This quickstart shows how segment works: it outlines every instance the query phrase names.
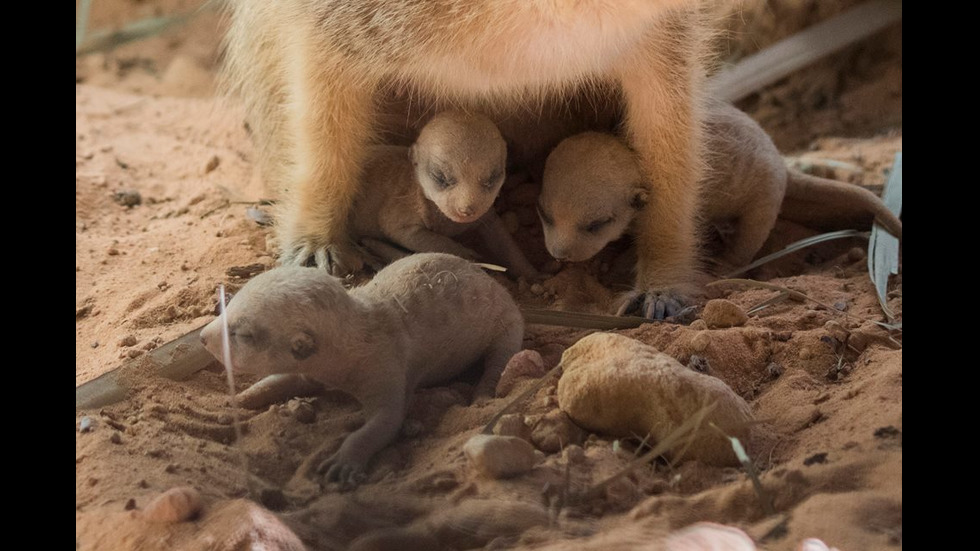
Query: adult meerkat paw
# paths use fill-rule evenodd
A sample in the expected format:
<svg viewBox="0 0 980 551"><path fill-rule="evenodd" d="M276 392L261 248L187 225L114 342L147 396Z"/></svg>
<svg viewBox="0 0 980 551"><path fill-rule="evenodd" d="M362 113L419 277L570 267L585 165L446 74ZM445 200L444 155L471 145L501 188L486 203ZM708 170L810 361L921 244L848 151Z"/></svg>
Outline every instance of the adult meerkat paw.
<svg viewBox="0 0 980 551"><path fill-rule="evenodd" d="M650 289L645 291L635 290L628 293L616 314L620 316L631 315L644 317L650 319L676 321L680 322L690 314L694 313L695 308L692 304L693 300L689 296L685 295L674 289Z"/></svg>
<svg viewBox="0 0 980 551"><path fill-rule="evenodd" d="M360 271L365 265L365 255L351 244L342 243L316 244L302 241L284 247L280 260L281 265L310 266L328 270L331 275L342 277Z"/></svg>

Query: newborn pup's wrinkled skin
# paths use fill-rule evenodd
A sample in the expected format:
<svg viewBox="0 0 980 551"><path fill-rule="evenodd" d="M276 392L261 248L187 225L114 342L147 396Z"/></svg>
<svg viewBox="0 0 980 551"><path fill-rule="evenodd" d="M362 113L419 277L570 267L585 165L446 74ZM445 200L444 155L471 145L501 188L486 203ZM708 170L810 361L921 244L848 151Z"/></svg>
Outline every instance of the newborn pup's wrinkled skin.
<svg viewBox="0 0 980 551"><path fill-rule="evenodd" d="M389 262L404 255L389 247L378 246L374 239L386 239L414 252L444 252L472 260L478 259L476 253L451 239L465 231L476 230L493 255L490 261L502 263L515 277L534 279L540 277L508 232L492 207L506 176L507 146L496 126L484 116L449 110L438 114L424 126L412 147L378 146L371 147L349 225L355 237L370 250Z"/></svg>
<svg viewBox="0 0 980 551"><path fill-rule="evenodd" d="M546 110L576 96L582 89L603 88L611 91L598 101L621 107L623 128L646 179L652 182L659 198L636 221L638 259L635 288L654 303L687 295L697 271L696 201L701 159L701 106L704 59L710 31L697 0L312 0L230 0L224 81L242 97L263 178L283 205L275 220L282 264L315 265L341 275L359 269L364 261L351 239L349 222L370 145L378 142L380 99L389 90L402 90L425 105L451 104L482 112L513 113Z"/></svg>
<svg viewBox="0 0 980 551"><path fill-rule="evenodd" d="M507 291L479 268L462 258L440 253L424 253L398 260L378 273L369 283L347 292L339 280L323 270L299 267L278 267L252 278L230 301L227 308L233 371L271 376L257 383L262 392L277 396L284 386L293 389L317 383L349 393L362 404L367 422L347 437L336 453L326 462L327 478L349 486L357 483L371 457L394 440L405 418L408 402L418 387L446 382L480 361L485 369L476 389L477 397L491 397L503 367L522 345L523 317ZM220 317L202 329L201 340L211 354L222 360Z"/></svg>
<svg viewBox="0 0 980 551"><path fill-rule="evenodd" d="M734 233L717 263L726 268L740 267L750 262L767 239L785 202L795 205L806 202L831 206L824 209L829 215L851 220L854 212L861 211L868 220L874 215L891 233L901 237L902 224L873 193L857 186L811 176L788 169L772 141L760 126L744 113L727 104L717 104L708 109L706 123L706 159L710 162L700 189L699 205L702 221L714 224L733 224ZM570 137L557 146L547 159L538 206L547 249L557 260L580 261L591 258L609 243L631 230L635 217L659 199L654 188L645 182L633 152L618 138L609 134L587 132ZM814 222L810 216L802 222Z"/></svg>

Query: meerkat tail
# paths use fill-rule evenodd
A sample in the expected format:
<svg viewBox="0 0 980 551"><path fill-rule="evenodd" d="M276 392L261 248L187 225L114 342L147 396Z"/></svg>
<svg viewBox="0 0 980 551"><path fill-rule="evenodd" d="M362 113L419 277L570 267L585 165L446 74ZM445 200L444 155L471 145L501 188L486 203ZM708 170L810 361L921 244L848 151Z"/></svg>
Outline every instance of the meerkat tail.
<svg viewBox="0 0 980 551"><path fill-rule="evenodd" d="M902 222L873 192L859 186L809 175L791 170L788 173L786 195L779 215L784 218L796 222L815 225L819 227L828 225L836 227L843 224L869 224L871 216L890 233L899 238L902 236Z"/></svg>

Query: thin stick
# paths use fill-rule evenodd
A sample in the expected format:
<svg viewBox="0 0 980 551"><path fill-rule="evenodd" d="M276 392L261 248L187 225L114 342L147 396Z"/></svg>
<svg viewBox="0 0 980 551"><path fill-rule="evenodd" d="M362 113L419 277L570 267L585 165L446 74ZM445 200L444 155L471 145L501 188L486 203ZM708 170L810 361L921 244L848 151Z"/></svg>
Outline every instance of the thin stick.
<svg viewBox="0 0 980 551"><path fill-rule="evenodd" d="M219 289L219 299L222 334L222 355L227 379L232 410L233 425L235 434L235 442L234 447L238 453L245 480L246 488L251 496L257 496L258 492L253 486L249 471L247 457L242 447L242 435L238 410L238 404L232 369L229 328L227 319L224 284L220 284Z"/></svg>

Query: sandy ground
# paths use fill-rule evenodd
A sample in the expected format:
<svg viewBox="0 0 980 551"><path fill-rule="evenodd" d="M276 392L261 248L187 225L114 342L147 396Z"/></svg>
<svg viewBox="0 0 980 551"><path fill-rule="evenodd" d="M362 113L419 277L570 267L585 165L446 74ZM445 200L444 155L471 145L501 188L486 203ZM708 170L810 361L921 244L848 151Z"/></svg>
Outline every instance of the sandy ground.
<svg viewBox="0 0 980 551"><path fill-rule="evenodd" d="M80 57L76 64L76 386L123 365L132 391L126 401L76 412L76 546L83 549L238 549L250 532L285 546L289 527L311 549L343 549L359 538L390 534L398 548L411 549L413 533L435 534L450 548L658 549L666 535L702 520L738 527L764 549L794 549L811 536L844 550L902 548L902 355L900 334L889 334L869 320L884 320L867 274L863 240L845 240L804 251L750 273L751 278L797 289L831 308L811 302L781 302L750 316L745 326L723 329L655 323L623 332L723 380L748 401L761 424L748 449L775 511L768 512L742 469L654 461L587 503L560 502L555 488L574 495L628 464L638 443L591 434L564 451L542 451L532 472L503 482L485 479L468 468L461 445L509 399L503 396L482 406L467 405L472 386L462 382L418 392L407 430L372 462L367 483L350 493L296 474L308 456L321 446L334 447L362 421L355 401L337 393L298 399L257 412L231 408L225 376L217 363L181 382L155 377L145 358L150 351L212 320L219 283L234 291L253 273L276 264L269 231L251 213L263 190L253 176L252 150L239 110L212 97L221 18L206 11L184 26L117 50ZM884 183L895 152L901 150L901 31L889 30L739 104L764 125L785 153L814 173L874 187ZM519 285L500 277L521 305L606 313L624 288L612 250L585 264L558 266L548 262L533 209L534 183L505 188L497 209L517 221L515 229L533 262L558 273L538 286ZM768 9L745 7L729 52L747 53L827 14L802 2L770 3ZM155 496L178 485L198 489L204 509L192 522L162 522L145 511ZM179 2L118 2L97 3L89 25L95 28L196 6ZM529 325L524 347L540 351L549 367L586 331ZM540 390L522 412L530 426L557 409L553 383ZM775 294L765 289L730 288L721 293L745 310ZM817 231L780 221L766 251ZM902 275L891 278L888 303L902 318ZM240 415L245 431L235 446L234 415ZM521 379L510 398L532 382Z"/></svg>

